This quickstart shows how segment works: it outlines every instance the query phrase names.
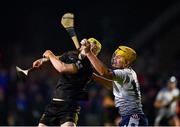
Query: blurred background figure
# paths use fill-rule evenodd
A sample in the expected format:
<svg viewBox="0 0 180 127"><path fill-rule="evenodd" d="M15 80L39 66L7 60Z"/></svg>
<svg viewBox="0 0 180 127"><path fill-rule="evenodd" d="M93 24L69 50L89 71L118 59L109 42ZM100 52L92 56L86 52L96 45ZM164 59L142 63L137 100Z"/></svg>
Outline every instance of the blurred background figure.
<svg viewBox="0 0 180 127"><path fill-rule="evenodd" d="M158 110L157 116L156 116L154 125L156 126L161 125L165 125L178 126L180 125L178 115L177 117L176 109L177 103L179 99L179 89L177 87L177 80L175 76L171 76L169 80L167 81L167 85L166 87L161 89L158 93L154 104L155 108L159 109ZM164 122L166 121L167 123Z"/></svg>

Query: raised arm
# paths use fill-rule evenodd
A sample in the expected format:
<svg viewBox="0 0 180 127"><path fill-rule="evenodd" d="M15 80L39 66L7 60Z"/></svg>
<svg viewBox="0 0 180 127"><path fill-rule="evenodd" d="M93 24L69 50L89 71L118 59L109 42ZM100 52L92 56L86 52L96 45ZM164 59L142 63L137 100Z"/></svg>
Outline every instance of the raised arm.
<svg viewBox="0 0 180 127"><path fill-rule="evenodd" d="M83 39L82 42L82 48L84 51L87 57L90 61L93 66L98 73L102 76L109 79L113 79L113 72L104 65L102 61L97 58L92 52L90 49L90 45L86 39Z"/></svg>
<svg viewBox="0 0 180 127"><path fill-rule="evenodd" d="M96 57L90 50L87 54L87 56L93 66L100 75L109 79L113 79L113 74L111 70L104 65L106 64L102 64L104 63Z"/></svg>
<svg viewBox="0 0 180 127"><path fill-rule="evenodd" d="M45 58L49 59L52 64L56 70L60 73L76 73L78 69L75 64L67 64L63 62L49 50L46 50L43 55Z"/></svg>
<svg viewBox="0 0 180 127"><path fill-rule="evenodd" d="M36 69L35 68L37 69L44 64L50 62L50 60L46 58L42 58L35 60L32 65L32 68ZM55 57L60 58L62 56L57 56Z"/></svg>

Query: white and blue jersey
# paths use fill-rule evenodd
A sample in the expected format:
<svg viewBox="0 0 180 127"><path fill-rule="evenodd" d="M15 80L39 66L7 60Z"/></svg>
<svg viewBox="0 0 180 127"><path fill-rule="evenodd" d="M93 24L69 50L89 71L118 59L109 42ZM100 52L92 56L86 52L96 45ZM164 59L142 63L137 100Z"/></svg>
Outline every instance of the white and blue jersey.
<svg viewBox="0 0 180 127"><path fill-rule="evenodd" d="M164 106L165 107L160 108L158 112L157 116L155 120L155 124L154 122L155 125L159 125L161 120L164 118L170 119L171 118L177 115L176 113L176 109L177 101L173 101L173 98L178 97L180 92L179 93L179 89L177 88L176 88L172 90L167 89L169 88L164 88L160 90L157 95L156 100L157 101L161 101ZM169 106L165 106L167 105L169 104Z"/></svg>
<svg viewBox="0 0 180 127"><path fill-rule="evenodd" d="M115 106L118 107L119 111L119 113L122 117L122 121L120 125L129 125L131 121L137 121L132 124L133 125L140 125L144 126L148 124L147 121L147 120L142 110L141 98L140 87L137 78L137 76L134 70L130 68L125 68L127 69L119 69L113 70L114 76L115 77L113 83L113 93L115 97ZM139 123L141 122L142 124Z"/></svg>

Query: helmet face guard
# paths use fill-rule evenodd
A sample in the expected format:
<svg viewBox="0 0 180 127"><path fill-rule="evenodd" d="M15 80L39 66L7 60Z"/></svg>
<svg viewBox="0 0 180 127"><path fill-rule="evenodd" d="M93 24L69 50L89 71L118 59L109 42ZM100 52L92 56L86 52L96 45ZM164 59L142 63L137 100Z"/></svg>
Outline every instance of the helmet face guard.
<svg viewBox="0 0 180 127"><path fill-rule="evenodd" d="M125 63L126 61L124 57L122 56L123 52L121 50L117 49L113 54L111 60L111 64L114 64L114 60L118 54L119 55L122 57L121 59L121 62Z"/></svg>
<svg viewBox="0 0 180 127"><path fill-rule="evenodd" d="M115 58L115 56L119 55L119 56L123 57L121 59L121 62L127 63L128 62L131 64L136 58L136 53L133 49L126 46L119 46L117 50L113 53L111 61L112 65Z"/></svg>
<svg viewBox="0 0 180 127"><path fill-rule="evenodd" d="M101 46L102 47L100 42L94 38L89 38L88 41L88 43L89 41L92 46L91 50L92 50L95 55L98 55L101 50Z"/></svg>

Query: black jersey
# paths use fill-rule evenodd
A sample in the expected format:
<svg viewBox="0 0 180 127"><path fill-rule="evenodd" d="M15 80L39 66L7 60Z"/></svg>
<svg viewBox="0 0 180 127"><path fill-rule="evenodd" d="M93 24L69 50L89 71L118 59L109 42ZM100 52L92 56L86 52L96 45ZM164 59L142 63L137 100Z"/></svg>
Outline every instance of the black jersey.
<svg viewBox="0 0 180 127"><path fill-rule="evenodd" d="M72 51L66 53L61 56L60 60L65 63L68 64L74 63L78 69L78 72L74 74L61 73L60 76L59 80L56 86L54 93L54 98L58 98L66 100L83 100L87 99L87 93L85 89L84 88L87 83L91 80L92 72L93 72L92 67L89 60L87 58L79 59L78 56L79 52L77 51Z"/></svg>

